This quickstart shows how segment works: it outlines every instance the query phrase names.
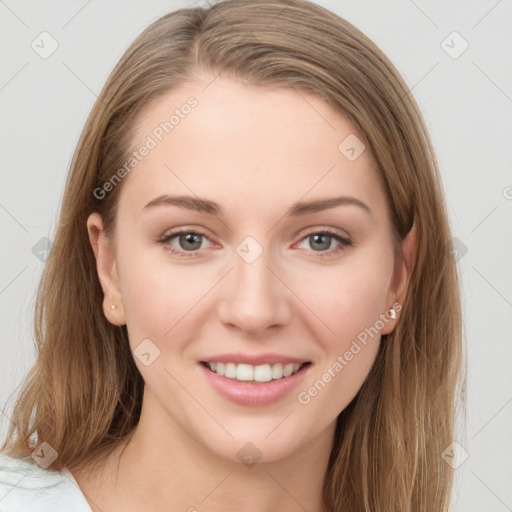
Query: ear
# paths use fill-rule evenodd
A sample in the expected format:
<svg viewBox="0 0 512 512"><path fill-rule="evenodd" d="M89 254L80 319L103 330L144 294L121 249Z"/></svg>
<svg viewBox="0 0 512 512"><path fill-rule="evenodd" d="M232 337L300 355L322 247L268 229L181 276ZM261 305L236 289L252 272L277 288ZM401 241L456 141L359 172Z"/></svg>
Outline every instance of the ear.
<svg viewBox="0 0 512 512"><path fill-rule="evenodd" d="M417 229L415 223L409 232L402 242L401 249L401 253L395 262L391 284L388 293L386 310L385 314L386 322L384 327L381 331L381 334L388 334L392 332L398 320L402 305L405 297L416 259L417 247ZM392 308L395 310L396 318L393 319L389 313Z"/></svg>
<svg viewBox="0 0 512 512"><path fill-rule="evenodd" d="M103 303L103 311L108 321L114 325L120 326L126 323L119 284L114 248L105 233L101 217L98 213L94 213L89 216L87 223L87 227L89 235L89 239L96 258L96 267L99 280L104 294Z"/></svg>

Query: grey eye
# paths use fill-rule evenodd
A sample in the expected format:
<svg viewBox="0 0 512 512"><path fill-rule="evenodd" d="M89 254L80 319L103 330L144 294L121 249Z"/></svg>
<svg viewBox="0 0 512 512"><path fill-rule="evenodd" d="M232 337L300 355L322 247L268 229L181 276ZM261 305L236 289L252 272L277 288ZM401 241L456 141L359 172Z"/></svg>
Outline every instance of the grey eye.
<svg viewBox="0 0 512 512"><path fill-rule="evenodd" d="M187 251L191 251L199 249L201 247L202 239L202 235L194 233L187 233L183 234L176 235L178 239L180 248Z"/></svg>
<svg viewBox="0 0 512 512"><path fill-rule="evenodd" d="M313 249L317 249L321 251L326 250L330 248L333 236L328 234L318 233L320 234L314 234L307 237L310 241L310 245Z"/></svg>

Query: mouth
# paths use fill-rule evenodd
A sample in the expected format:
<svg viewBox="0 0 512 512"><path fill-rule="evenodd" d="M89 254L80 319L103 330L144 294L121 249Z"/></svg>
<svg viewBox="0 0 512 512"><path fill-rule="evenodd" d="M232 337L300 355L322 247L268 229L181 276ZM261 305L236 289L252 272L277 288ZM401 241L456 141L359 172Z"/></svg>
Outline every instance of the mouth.
<svg viewBox="0 0 512 512"><path fill-rule="evenodd" d="M292 391L297 388L306 377L312 362L301 362L297 359L280 362L276 361L274 357L265 357L266 361L254 361L260 364L236 363L229 360L225 362L217 358L217 361L200 361L198 365L202 372L208 385L224 398L240 406L253 407L257 406L262 407L271 405L289 397ZM237 359L243 359L240 355Z"/></svg>
<svg viewBox="0 0 512 512"><path fill-rule="evenodd" d="M281 363L254 365L242 363L211 361L201 361L200 364L213 373L219 376L241 382L266 383L273 381L286 379L300 372L304 371L306 367L310 366L312 362L298 363Z"/></svg>

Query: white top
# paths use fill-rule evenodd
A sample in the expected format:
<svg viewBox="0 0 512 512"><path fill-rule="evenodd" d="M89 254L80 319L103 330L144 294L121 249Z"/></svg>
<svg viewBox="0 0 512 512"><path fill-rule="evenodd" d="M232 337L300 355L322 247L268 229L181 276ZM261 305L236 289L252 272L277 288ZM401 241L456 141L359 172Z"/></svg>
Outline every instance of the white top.
<svg viewBox="0 0 512 512"><path fill-rule="evenodd" d="M60 472L44 469L40 466L30 457L23 459L17 459L0 452L0 512L92 512L90 507L71 472L66 469Z"/></svg>

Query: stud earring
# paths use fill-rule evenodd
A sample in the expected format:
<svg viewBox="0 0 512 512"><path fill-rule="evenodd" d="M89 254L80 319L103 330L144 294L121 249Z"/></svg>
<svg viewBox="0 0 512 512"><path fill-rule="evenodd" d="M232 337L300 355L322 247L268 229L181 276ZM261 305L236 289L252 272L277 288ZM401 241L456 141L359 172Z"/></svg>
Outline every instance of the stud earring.
<svg viewBox="0 0 512 512"><path fill-rule="evenodd" d="M396 319L397 315L396 314L396 310L393 308L392 307L389 311L389 314L392 319Z"/></svg>
<svg viewBox="0 0 512 512"><path fill-rule="evenodd" d="M111 309L115 310L116 308L117 310L117 305L113 304L112 306L111 304Z"/></svg>

